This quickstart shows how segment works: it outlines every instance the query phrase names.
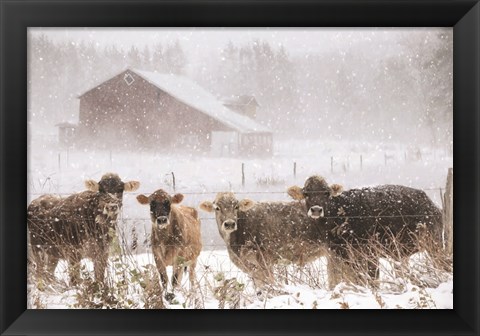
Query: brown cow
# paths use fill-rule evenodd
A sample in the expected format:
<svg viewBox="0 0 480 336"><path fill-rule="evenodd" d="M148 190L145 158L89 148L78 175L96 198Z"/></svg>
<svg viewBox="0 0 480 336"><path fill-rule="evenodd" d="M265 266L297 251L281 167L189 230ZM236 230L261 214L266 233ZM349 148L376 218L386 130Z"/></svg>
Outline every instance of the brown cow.
<svg viewBox="0 0 480 336"><path fill-rule="evenodd" d="M346 271L360 274L357 267L367 270L368 275L365 281L374 286L379 274L379 254L386 256L405 263L409 256L423 248L421 244L427 241L435 248L440 248L442 244L442 214L440 210L425 193L424 191L399 185L386 185L348 190L344 191L340 185L334 184L330 186L323 177L316 175L308 178L303 187L293 186L288 189L288 193L293 199L305 201L307 214L315 224L316 236L327 244L337 265L332 269L337 272L329 274L329 285L331 289L341 280L346 276L338 272L344 267Z"/></svg>
<svg viewBox="0 0 480 336"><path fill-rule="evenodd" d="M150 214L152 226L151 243L155 262L161 278L164 292L167 292L168 280L168 276L166 270L166 266L172 266L173 270L173 275L171 280L172 292L165 295L168 300L172 300L174 296L173 292L176 286L181 283L184 270L189 269L189 277L191 288L194 288L195 282L195 269L198 257L202 249L200 225L200 221L197 212L194 208L178 205L185 197L181 194L176 194L171 196L163 190L159 189L149 196L141 195L137 195L137 200L141 204L150 206Z"/></svg>
<svg viewBox="0 0 480 336"><path fill-rule="evenodd" d="M209 212L215 212L216 219L219 232L226 244L230 259L239 268L252 277L256 286L261 287L275 283L275 277L273 273L273 266L282 263L292 263L302 266L327 254L326 250L322 244L310 237L312 221L306 216L306 208L298 202L255 202L249 199L237 200L234 194L230 192L218 193L213 202L206 201L200 204L200 209Z"/></svg>
<svg viewBox="0 0 480 336"><path fill-rule="evenodd" d="M65 198L53 195L43 195L31 202L27 210L27 221L33 258L37 266L38 274L53 278L55 269L60 258L66 259L69 265L70 280L72 284L78 284L80 277L80 262L83 256L93 259L95 277L97 281L104 282L104 273L107 263L110 243L115 233L118 214L122 206L123 191L135 191L140 186L138 181L122 182L117 174L109 173L104 175L98 183L92 180L88 180L84 183L89 190L74 194Z"/></svg>

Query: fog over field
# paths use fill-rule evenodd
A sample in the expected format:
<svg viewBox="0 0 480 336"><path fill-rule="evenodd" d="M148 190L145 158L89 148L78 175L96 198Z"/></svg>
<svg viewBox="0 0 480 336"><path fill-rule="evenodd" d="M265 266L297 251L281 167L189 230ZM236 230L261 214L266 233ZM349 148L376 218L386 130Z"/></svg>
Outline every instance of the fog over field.
<svg viewBox="0 0 480 336"><path fill-rule="evenodd" d="M117 29L109 28L30 28L28 32L28 203L47 192L64 196L85 190L84 179L99 180L105 172L116 172L124 181L137 180L141 182L139 191L124 194L122 213L118 224L120 239L129 249L135 236L139 244L134 253L142 265L152 260L149 242L151 227L148 207L140 205L135 198L140 194L148 195L160 188L185 195L182 204L197 208L201 201L213 201L217 192L234 191L239 199L248 198L258 201L288 201L287 188L293 185L303 186L305 179L314 174L322 175L330 183L339 183L346 189L387 184L399 184L423 190L441 209L448 169L453 167L453 32L451 28L390 29L386 28L360 29L314 29L148 28ZM62 143L58 125L89 125L95 129L92 134L99 136L98 119L81 120L81 96L119 74L128 82L129 70L138 85L141 73L182 76L200 87L221 105L235 97L254 97L257 103L252 124L270 131L272 147L265 156L241 151L236 133L199 133L196 127L202 123L186 114L169 119L161 114L148 120L148 112L132 117L122 120L122 114L108 116L114 126L88 145L76 139ZM323 308L342 308L342 301L354 308L453 308L452 273L425 291L412 294L411 289L418 285L409 283L402 295L396 296L391 288L385 288L385 307L380 304L374 292L360 294L351 288L334 303L330 292L320 285L314 286L302 276L303 281L286 287L286 294L267 302L256 298L247 276L233 266L228 258L213 214L200 211L203 251L197 274L209 265L210 272L202 277L204 308L217 308L218 303L209 287L218 272L235 273L252 293L246 295L242 308L311 308L323 302ZM75 305L74 292L50 288L50 292L34 291L44 308L71 308ZM161 132L155 133L155 128L167 119L184 129L180 141L165 142ZM169 308L188 308L191 303L187 292ZM201 107L202 95L191 94L188 104ZM195 141L206 137L211 146L202 147ZM245 125L244 119L234 117L232 122ZM428 306L422 305L421 295L428 298ZM57 275L61 280L65 275L58 266ZM346 287L338 287L336 293L343 293ZM263 147L269 140L258 139ZM102 123L103 131L110 126ZM132 308L143 308L143 303ZM100 118L104 111L98 108Z"/></svg>

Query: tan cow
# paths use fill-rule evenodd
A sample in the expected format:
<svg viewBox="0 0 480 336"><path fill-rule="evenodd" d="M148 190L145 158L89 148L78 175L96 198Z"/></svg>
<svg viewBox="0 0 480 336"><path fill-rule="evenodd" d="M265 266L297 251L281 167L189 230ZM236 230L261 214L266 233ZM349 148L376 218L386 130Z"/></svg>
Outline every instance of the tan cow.
<svg viewBox="0 0 480 336"><path fill-rule="evenodd" d="M202 249L200 223L197 211L194 208L178 205L185 197L181 194L176 194L172 196L163 190L159 189L149 196L141 195L137 195L137 200L141 204L150 206L150 214L152 226L151 243L155 262L160 275L164 291L168 300L172 300L174 296L173 292L175 288L181 281L184 270L188 269L191 288L194 288L195 282L195 269L198 257ZM168 294L168 278L166 270L166 266L172 266L173 270L173 275L171 280L172 292Z"/></svg>

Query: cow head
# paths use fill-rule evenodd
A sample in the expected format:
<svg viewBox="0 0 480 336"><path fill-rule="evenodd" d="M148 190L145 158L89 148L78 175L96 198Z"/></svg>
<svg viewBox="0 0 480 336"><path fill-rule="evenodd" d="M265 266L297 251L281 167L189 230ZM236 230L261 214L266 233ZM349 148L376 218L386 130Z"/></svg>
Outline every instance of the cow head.
<svg viewBox="0 0 480 336"><path fill-rule="evenodd" d="M113 173L105 173L99 182L92 180L86 180L85 183L86 188L91 191L98 192L102 194L109 194L121 201L119 204L121 208L121 204L123 197L123 191L134 191L138 189L140 185L140 182L136 181L123 182L117 174Z"/></svg>
<svg viewBox="0 0 480 336"><path fill-rule="evenodd" d="M247 211L255 205L255 202L249 199L237 200L233 193L229 192L222 193L218 193L214 202L206 201L202 202L199 207L206 212L215 212L216 219L219 231L224 234L229 234L237 229L238 215L239 211Z"/></svg>
<svg viewBox="0 0 480 336"><path fill-rule="evenodd" d="M151 221L154 227L161 229L167 228L170 223L170 216L171 208L172 204L178 204L183 200L184 196L181 194L176 194L172 196L163 190L159 189L153 193L148 197L142 194L137 196L137 201L141 204L150 206L150 211Z"/></svg>
<svg viewBox="0 0 480 336"><path fill-rule="evenodd" d="M103 194L99 194L98 214L95 221L100 224L107 223L109 227L115 228L115 226L118 214L119 214L122 202L120 198L119 200L114 194L105 193L101 193Z"/></svg>
<svg viewBox="0 0 480 336"><path fill-rule="evenodd" d="M306 181L303 188L296 186L289 187L287 192L289 196L296 200L300 200L305 199L306 206L308 210L308 216L314 219L317 219L324 216L327 210L328 203L330 198L339 196L342 192L344 188L340 185L336 184L329 186L323 177L317 175L309 177Z"/></svg>

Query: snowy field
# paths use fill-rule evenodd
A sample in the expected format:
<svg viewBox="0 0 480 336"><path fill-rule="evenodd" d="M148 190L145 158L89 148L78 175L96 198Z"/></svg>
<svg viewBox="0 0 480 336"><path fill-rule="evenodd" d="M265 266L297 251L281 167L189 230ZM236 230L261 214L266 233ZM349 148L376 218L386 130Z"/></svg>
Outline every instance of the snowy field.
<svg viewBox="0 0 480 336"><path fill-rule="evenodd" d="M407 282L401 291L386 285L390 273L386 263L382 262L381 276L385 283L377 291L341 282L333 291L326 290L326 261L322 258L303 269L288 267L279 272L279 277L289 282L268 295L257 296L251 280L231 263L226 250L216 251L205 251L201 253L196 270L197 274L198 286L194 291L190 291L187 274L182 281L182 287L176 290L176 297L172 303L164 302L166 307L172 309L190 309L195 308L218 309L223 301L225 309L232 308L233 299L238 296L238 308L243 309L453 309L453 279L449 276L435 288L421 287ZM56 276L60 283L53 286L49 286L43 291L34 290L32 297L40 307L52 309L77 308L77 296L81 291L67 287L65 263L61 262L57 268ZM120 302L108 308L144 308L144 292L138 282L130 281L127 289L117 285L112 292L121 297ZM128 258L129 266L124 268L130 270L136 269L143 270L147 264L154 265L153 255L146 253ZM214 294L229 279L235 279L235 288L224 301ZM124 270L111 266L109 272L119 278L123 275ZM85 270L93 272L92 264L84 259ZM169 277L171 277L171 268L168 268ZM131 272L126 271L128 279Z"/></svg>
<svg viewBox="0 0 480 336"><path fill-rule="evenodd" d="M213 199L218 191L234 191L240 199L246 197L256 200L289 200L286 190L291 185L301 185L308 176L320 173L329 183L341 183L345 189L383 184L400 184L424 190L438 206L442 207L440 195L445 187L448 168L453 166L452 153L445 149L419 148L407 147L401 144L378 144L349 142L303 141L275 141L275 155L271 158L242 158L144 152L126 152L63 150L58 148L44 136L33 134L29 149L28 202L45 193L65 195L84 190L83 181L87 179L98 180L106 172L117 172L123 181L138 180L142 184L137 192L124 194L124 204L118 231L121 239L127 249L131 243L132 229L135 228L140 246L134 255L129 257L130 268L141 269L154 262L147 245L150 228L148 208L139 204L134 197L141 193L148 195L161 188L174 193L172 171L175 177L175 192L185 194L183 204L198 208L200 202ZM453 279L451 274L446 274L441 282L431 287L420 287L407 281L400 290L385 285L374 291L341 283L332 292L326 289L325 260L321 259L303 269L284 270L286 275L281 289L263 297L257 297L250 279L231 263L217 229L213 215L201 211L203 250L197 268L197 279L199 284L194 299L188 290L178 290L176 299L168 308L219 308L220 301L215 296L215 290L226 279L235 278L240 308L316 308L320 309L349 308L424 308L452 309L453 305ZM35 308L75 308L77 291L65 285L64 264L59 264L56 273L59 283L40 291L34 288L30 295L30 301ZM141 290L133 283L124 290L130 301L120 307L144 308ZM388 265L384 263L383 277L388 277ZM242 186L242 163L244 167L245 184ZM183 288L188 289L188 281L185 275ZM418 265L421 256L411 262ZM92 267L85 261L86 270Z"/></svg>

